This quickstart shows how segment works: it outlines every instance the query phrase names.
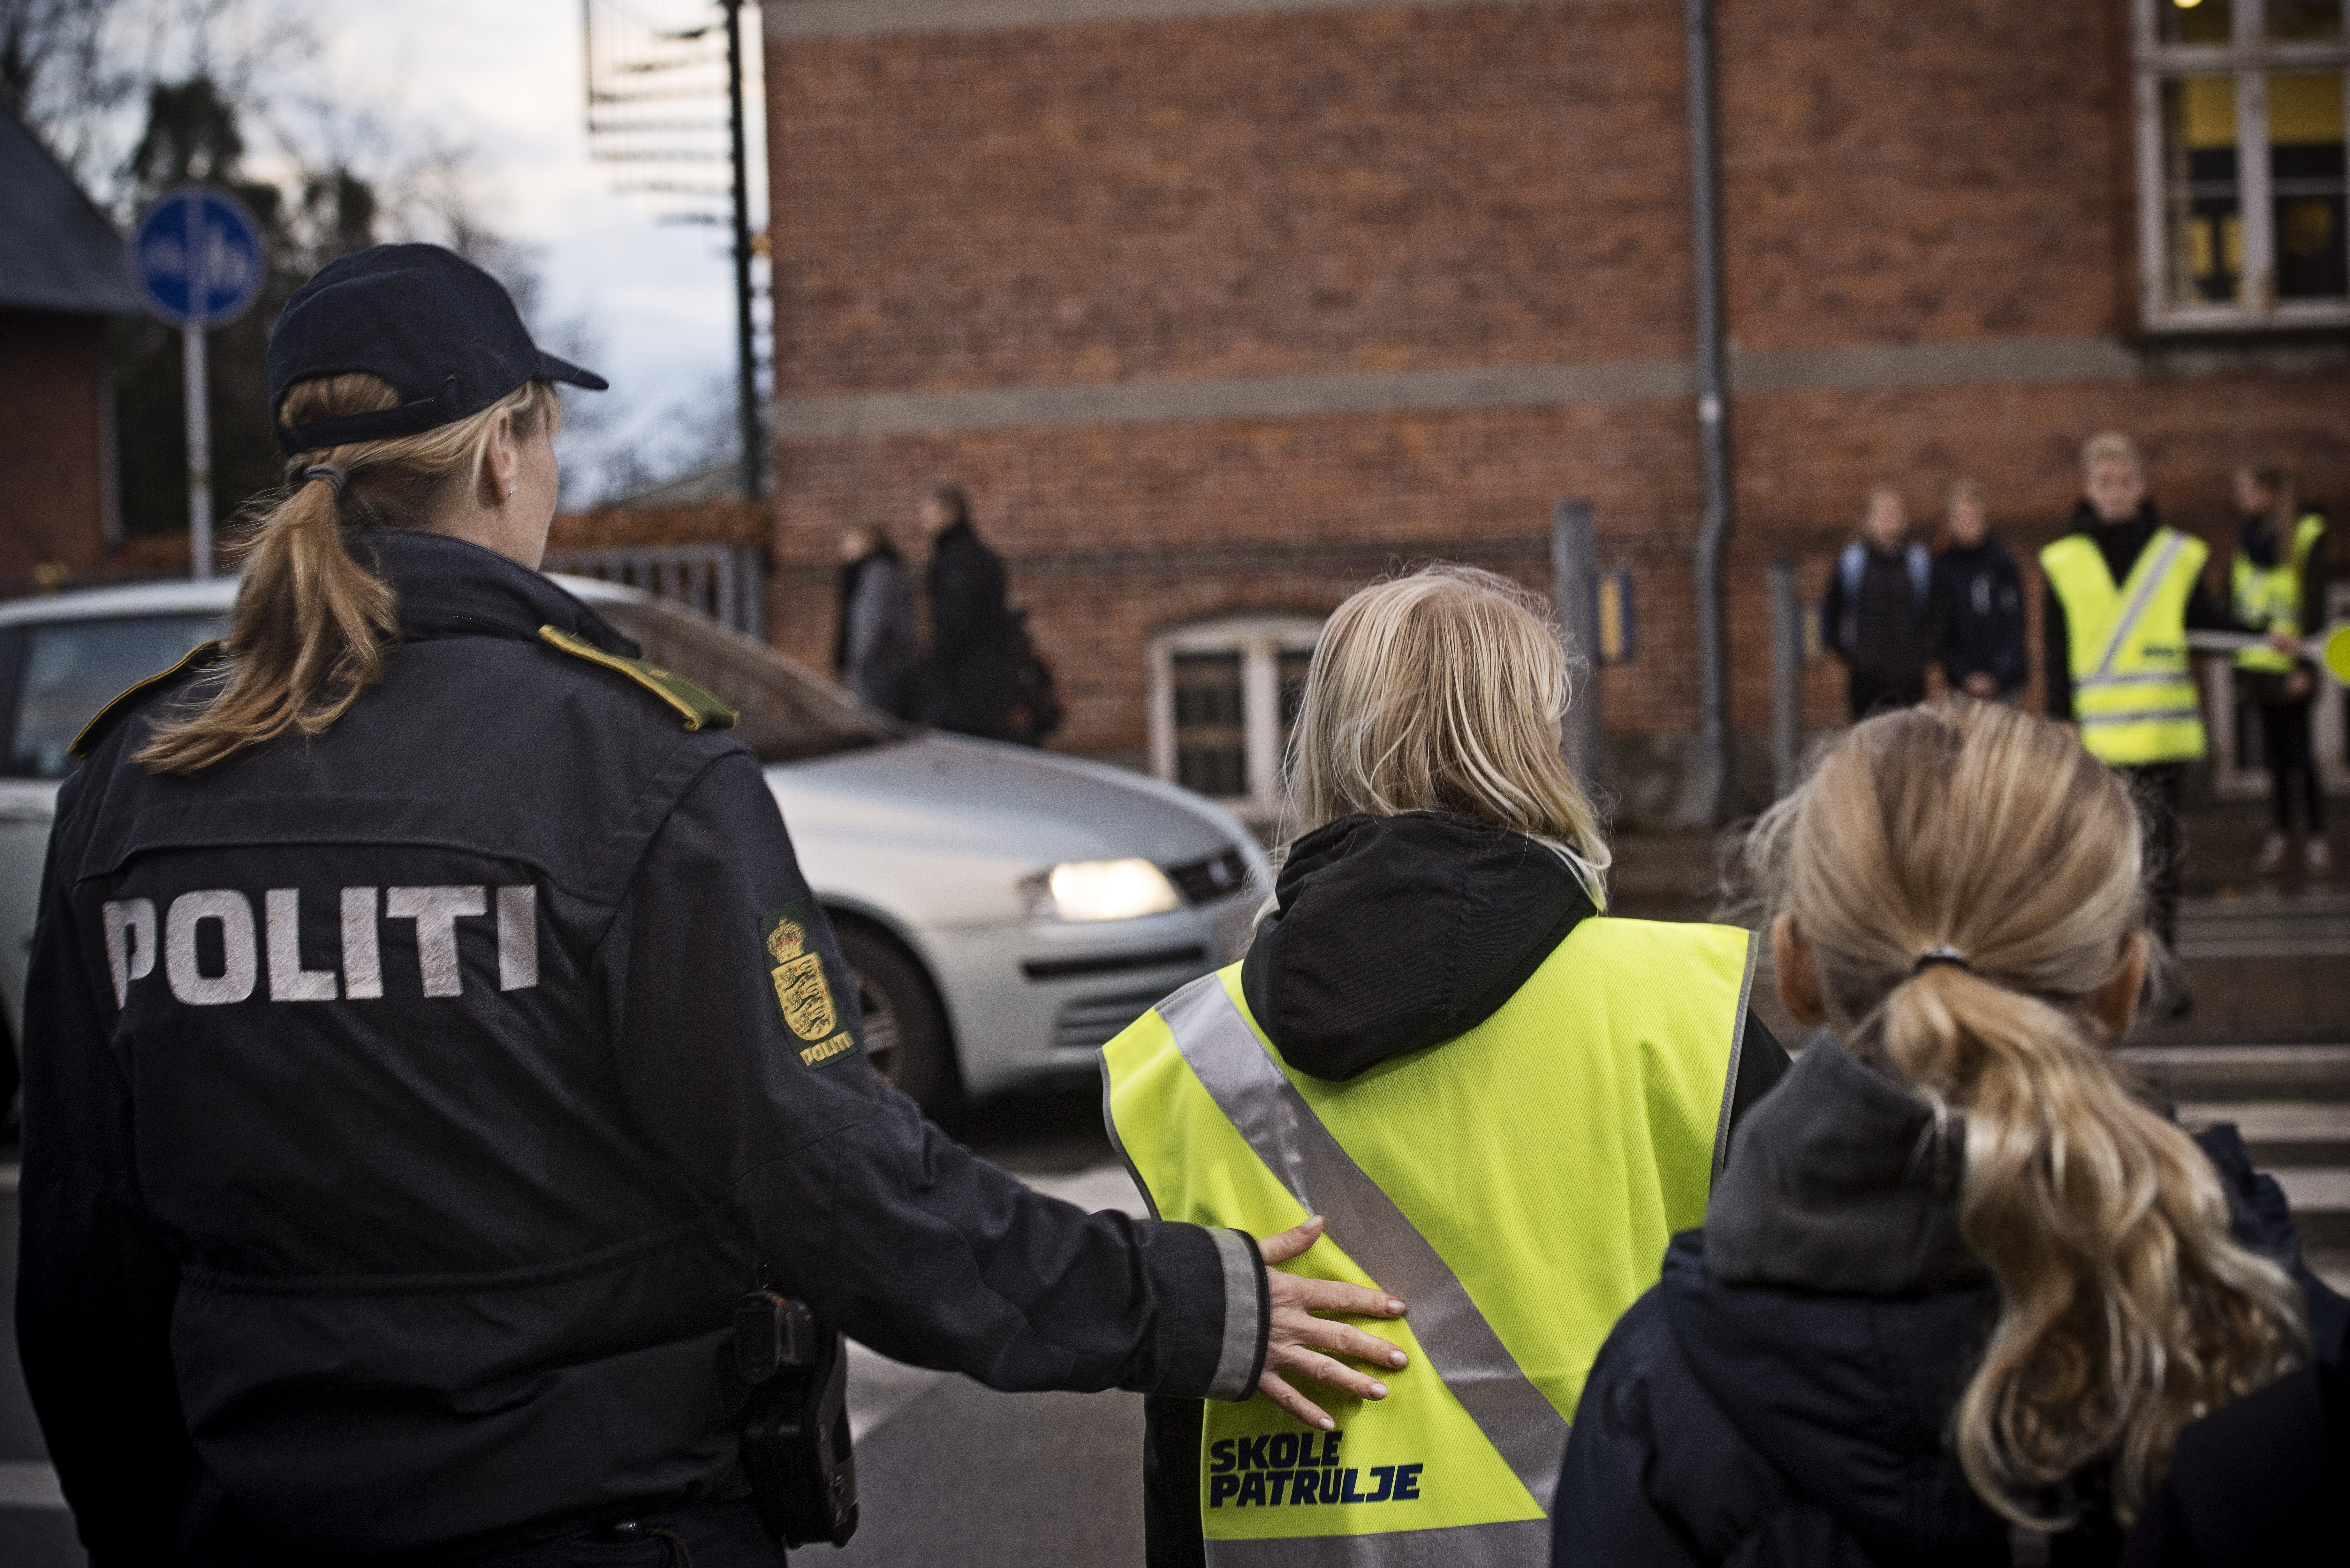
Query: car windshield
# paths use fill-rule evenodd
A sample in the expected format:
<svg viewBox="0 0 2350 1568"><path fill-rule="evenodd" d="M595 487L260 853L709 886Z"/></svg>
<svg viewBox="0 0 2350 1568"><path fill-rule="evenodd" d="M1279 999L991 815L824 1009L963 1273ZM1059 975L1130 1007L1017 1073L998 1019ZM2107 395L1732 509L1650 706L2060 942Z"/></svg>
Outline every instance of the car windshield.
<svg viewBox="0 0 2350 1568"><path fill-rule="evenodd" d="M859 709L848 693L788 657L709 618L660 600L603 602L592 607L615 628L642 646L644 660L691 679L741 711L735 732L764 763L798 761L889 743L899 738L898 732Z"/></svg>
<svg viewBox="0 0 2350 1568"><path fill-rule="evenodd" d="M76 765L68 753L71 742L98 711L128 688L176 664L194 645L227 633L226 615L178 614L33 625L28 627L8 749L8 771L17 777L62 778Z"/></svg>

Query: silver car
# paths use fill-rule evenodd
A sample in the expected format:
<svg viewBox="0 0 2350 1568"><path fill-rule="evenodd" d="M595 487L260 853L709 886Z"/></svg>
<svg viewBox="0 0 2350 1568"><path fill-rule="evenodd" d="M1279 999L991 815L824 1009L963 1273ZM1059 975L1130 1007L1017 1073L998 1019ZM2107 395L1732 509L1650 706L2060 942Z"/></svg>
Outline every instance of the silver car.
<svg viewBox="0 0 2350 1568"><path fill-rule="evenodd" d="M1032 750L906 729L877 718L809 669L696 611L625 587L564 576L556 580L645 647L647 659L698 680L743 711L737 733L761 758L814 893L831 914L858 982L874 1064L934 1112L1037 1075L1092 1068L1094 1050L1180 983L1238 956L1267 884L1266 861L1253 835L1224 810L1193 793L1118 769ZM92 713L120 691L225 629L236 586L228 581L149 584L0 604L0 1001L11 1043L21 1037L25 979L46 840L70 742Z"/></svg>

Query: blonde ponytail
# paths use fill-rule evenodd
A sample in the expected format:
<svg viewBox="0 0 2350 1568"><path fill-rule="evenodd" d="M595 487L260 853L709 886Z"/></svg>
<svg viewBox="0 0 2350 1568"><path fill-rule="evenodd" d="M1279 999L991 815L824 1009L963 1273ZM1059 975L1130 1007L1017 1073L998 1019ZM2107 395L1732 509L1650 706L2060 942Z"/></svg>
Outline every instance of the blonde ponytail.
<svg viewBox="0 0 2350 1568"><path fill-rule="evenodd" d="M286 489L256 504L242 545L241 579L225 664L194 711L161 724L134 760L156 773L185 775L290 732L317 735L333 724L381 674L386 650L397 640L398 600L392 587L350 556L343 538L344 527L411 527L424 522L452 490L481 473L492 426L504 411L516 438L527 440L559 424L560 404L549 384L535 379L476 415L419 434L307 452L288 463ZM370 374L354 373L296 384L285 396L280 421L287 426L396 407L399 396L388 383Z"/></svg>
<svg viewBox="0 0 2350 1568"><path fill-rule="evenodd" d="M2102 1464L2118 1515L2127 1522L2165 1472L2178 1430L2200 1413L2259 1387L2293 1366L2305 1337L2297 1290L2281 1269L2231 1241L2228 1201L2212 1167L2185 1132L2147 1106L2115 1057L2089 999L2129 969L2143 917L2137 817L2121 784L2054 726L2001 704L1950 701L1865 722L1824 755L1803 787L1772 810L1750 840L1749 856L1776 909L1790 912L1817 963L1829 1023L1856 1053L1877 1059L1961 1130L1966 1167L1958 1211L1963 1239L1997 1282L2001 1314L1953 1416L1954 1448L1977 1494L2012 1521L2043 1529L2072 1521L2065 1482Z"/></svg>

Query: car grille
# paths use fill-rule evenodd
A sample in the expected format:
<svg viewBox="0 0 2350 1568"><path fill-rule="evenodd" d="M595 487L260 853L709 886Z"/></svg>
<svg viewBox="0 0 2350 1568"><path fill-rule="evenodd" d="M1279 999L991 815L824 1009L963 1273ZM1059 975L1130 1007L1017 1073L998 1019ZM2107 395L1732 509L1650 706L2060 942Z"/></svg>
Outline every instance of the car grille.
<svg viewBox="0 0 2350 1568"><path fill-rule="evenodd" d="M1155 1005L1163 996L1158 990L1145 992L1077 999L1063 1006L1055 1019L1053 1044L1055 1049L1092 1050L1099 1048Z"/></svg>
<svg viewBox="0 0 2350 1568"><path fill-rule="evenodd" d="M1239 848L1229 848L1217 856L1162 868L1191 905L1201 906L1222 902L1243 890L1249 880L1248 861Z"/></svg>

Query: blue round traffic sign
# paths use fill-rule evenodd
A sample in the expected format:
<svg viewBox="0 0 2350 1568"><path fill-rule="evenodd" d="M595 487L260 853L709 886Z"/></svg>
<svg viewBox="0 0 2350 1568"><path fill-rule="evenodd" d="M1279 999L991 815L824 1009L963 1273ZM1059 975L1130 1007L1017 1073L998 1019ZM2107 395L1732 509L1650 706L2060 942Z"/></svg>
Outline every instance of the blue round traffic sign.
<svg viewBox="0 0 2350 1568"><path fill-rule="evenodd" d="M213 187L189 184L164 192L145 210L130 242L129 261L133 280L151 312L177 326L215 327L234 319L251 306L261 289L265 267L259 225L249 210L231 193Z"/></svg>

